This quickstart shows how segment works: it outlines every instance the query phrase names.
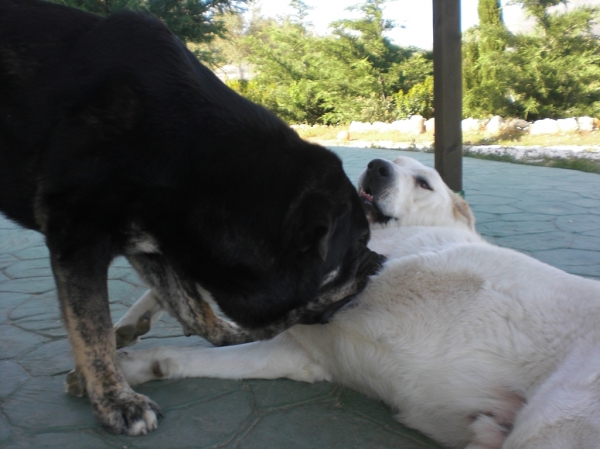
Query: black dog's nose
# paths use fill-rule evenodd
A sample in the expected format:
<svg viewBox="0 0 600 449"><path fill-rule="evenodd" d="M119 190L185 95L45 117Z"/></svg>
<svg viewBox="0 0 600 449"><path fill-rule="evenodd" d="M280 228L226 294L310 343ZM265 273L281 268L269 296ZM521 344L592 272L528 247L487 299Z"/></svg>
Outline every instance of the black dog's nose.
<svg viewBox="0 0 600 449"><path fill-rule="evenodd" d="M367 173L369 177L378 177L387 178L392 175L393 171L392 163L386 160L380 159L373 159L367 166Z"/></svg>

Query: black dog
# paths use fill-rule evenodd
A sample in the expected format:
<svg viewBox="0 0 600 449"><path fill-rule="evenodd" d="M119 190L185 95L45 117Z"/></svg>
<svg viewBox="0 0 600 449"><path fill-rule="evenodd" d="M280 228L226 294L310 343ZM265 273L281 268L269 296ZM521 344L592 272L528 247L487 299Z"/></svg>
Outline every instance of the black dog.
<svg viewBox="0 0 600 449"><path fill-rule="evenodd" d="M131 391L115 363L115 339L108 307L107 270L114 256L124 253L161 300L162 305L176 315L188 333L197 333L218 346L272 336L295 323L315 323L337 308L342 300L364 288L367 278L380 267L381 257L365 248L370 233L358 196L344 173L339 159L331 152L301 140L294 131L268 111L238 96L206 69L161 22L139 14L123 13L104 18L38 0L0 0L0 209L12 220L45 234L63 315L74 351L77 368L84 382L96 416L105 428L116 433L141 434L155 428L158 408L150 399ZM218 318L200 294L208 290L223 311L245 330Z"/></svg>

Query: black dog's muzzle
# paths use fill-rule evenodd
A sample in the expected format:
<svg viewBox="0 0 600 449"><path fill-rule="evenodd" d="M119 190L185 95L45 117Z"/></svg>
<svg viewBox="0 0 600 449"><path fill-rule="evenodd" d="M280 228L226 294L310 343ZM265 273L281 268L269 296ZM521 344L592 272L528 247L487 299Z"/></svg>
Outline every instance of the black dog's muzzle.
<svg viewBox="0 0 600 449"><path fill-rule="evenodd" d="M318 322L321 324L327 324L335 314L355 299L357 295L365 289L368 283L370 277L376 275L382 268L386 260L386 257L368 249L362 254L356 276L357 281L355 293L331 304L322 314Z"/></svg>

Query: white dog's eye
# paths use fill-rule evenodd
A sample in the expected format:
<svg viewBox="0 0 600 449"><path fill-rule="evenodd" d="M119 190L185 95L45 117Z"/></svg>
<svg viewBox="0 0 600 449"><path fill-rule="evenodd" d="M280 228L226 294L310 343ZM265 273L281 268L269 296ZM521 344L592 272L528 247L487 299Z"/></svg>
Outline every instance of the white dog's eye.
<svg viewBox="0 0 600 449"><path fill-rule="evenodd" d="M426 179L425 179L421 177L417 177L416 179L417 185L424 189L426 189L432 191L433 191L432 187L429 184Z"/></svg>

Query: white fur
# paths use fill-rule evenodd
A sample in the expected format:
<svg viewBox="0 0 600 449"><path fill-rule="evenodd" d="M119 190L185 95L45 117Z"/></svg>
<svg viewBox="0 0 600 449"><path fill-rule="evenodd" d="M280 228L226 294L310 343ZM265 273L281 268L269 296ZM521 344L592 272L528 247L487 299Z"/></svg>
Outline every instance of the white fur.
<svg viewBox="0 0 600 449"><path fill-rule="evenodd" d="M329 325L297 326L271 340L232 347L204 349L158 348L119 354L121 366L130 384L154 379L204 376L228 378L288 378L310 382L325 380L340 383L386 402L395 410L397 419L450 447L522 449L596 449L600 447L600 283L574 276L519 253L488 244L473 231L473 219L467 205L444 186L437 173L408 158L398 158L397 187L389 191L378 206L403 226L374 229L371 248L386 255L389 261L354 303L337 313ZM434 191L415 188L414 176L426 174Z"/></svg>

